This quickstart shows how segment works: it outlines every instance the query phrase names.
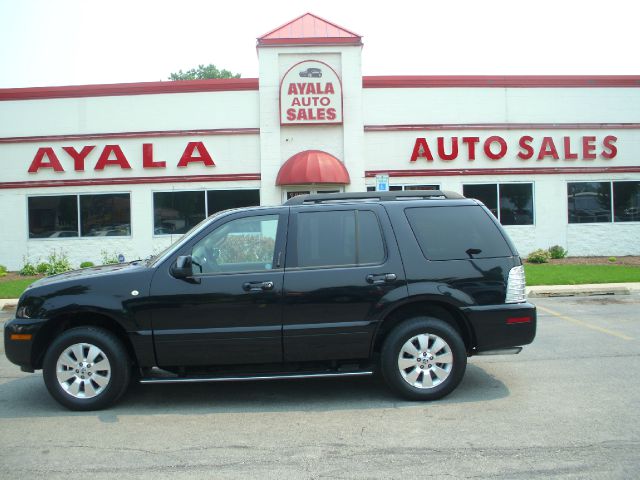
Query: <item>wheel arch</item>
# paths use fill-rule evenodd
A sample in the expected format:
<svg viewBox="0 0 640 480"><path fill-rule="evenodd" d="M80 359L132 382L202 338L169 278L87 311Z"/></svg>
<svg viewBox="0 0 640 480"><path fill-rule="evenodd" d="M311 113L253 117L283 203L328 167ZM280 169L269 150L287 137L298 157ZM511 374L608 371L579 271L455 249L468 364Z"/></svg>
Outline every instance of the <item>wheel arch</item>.
<svg viewBox="0 0 640 480"><path fill-rule="evenodd" d="M92 311L77 311L75 312L68 312L57 315L43 325L35 340L34 347L32 351L32 363L35 369L41 369L45 355L49 347L58 336L63 332L73 328L88 326L100 327L114 334L122 343L132 362L137 366L138 360L133 345L125 329L115 320L106 314Z"/></svg>
<svg viewBox="0 0 640 480"><path fill-rule="evenodd" d="M380 354L385 339L395 326L408 319L420 316L428 316L436 318L446 322L452 326L457 330L461 337L465 346L467 353L471 352L476 343L475 335L468 321L464 315L456 306L440 301L422 298L414 300L397 306L386 314L381 321L375 333L372 348L372 354L375 356Z"/></svg>

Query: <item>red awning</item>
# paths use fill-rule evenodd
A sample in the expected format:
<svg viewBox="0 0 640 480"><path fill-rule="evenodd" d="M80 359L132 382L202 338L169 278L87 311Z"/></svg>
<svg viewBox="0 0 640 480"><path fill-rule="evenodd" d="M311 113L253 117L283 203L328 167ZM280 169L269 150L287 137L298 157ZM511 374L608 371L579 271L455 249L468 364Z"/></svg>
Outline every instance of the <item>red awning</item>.
<svg viewBox="0 0 640 480"><path fill-rule="evenodd" d="M350 177L343 163L333 156L325 152L317 150L307 150L294 155L285 162L280 169L276 181L276 185L297 185L318 183L321 184L350 184Z"/></svg>

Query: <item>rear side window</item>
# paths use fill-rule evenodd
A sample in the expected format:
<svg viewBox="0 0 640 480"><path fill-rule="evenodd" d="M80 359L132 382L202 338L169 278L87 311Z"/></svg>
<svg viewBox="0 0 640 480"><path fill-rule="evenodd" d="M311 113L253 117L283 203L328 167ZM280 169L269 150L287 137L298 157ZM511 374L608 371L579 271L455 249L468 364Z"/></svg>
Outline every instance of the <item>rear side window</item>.
<svg viewBox="0 0 640 480"><path fill-rule="evenodd" d="M500 257L511 256L512 252L497 226L480 206L443 206L441 207L427 207L409 208L405 210L408 220L425 257L431 260L443 260Z"/></svg>
<svg viewBox="0 0 640 480"><path fill-rule="evenodd" d="M297 267L315 267L357 265L366 264L378 264L384 262L385 252L379 224L376 215L370 211L348 210L334 211L306 212L298 214L296 241L297 261Z"/></svg>

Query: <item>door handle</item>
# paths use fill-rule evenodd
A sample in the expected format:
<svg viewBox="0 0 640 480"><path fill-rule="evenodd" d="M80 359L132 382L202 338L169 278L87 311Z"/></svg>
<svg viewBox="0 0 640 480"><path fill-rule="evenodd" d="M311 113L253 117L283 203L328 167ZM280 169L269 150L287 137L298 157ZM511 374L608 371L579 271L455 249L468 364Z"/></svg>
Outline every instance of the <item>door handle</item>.
<svg viewBox="0 0 640 480"><path fill-rule="evenodd" d="M274 282L270 281L266 281L262 282L245 282L242 286L243 290L250 292L256 292L272 290L274 287Z"/></svg>
<svg viewBox="0 0 640 480"><path fill-rule="evenodd" d="M374 285L388 283L392 283L397 280L397 275L393 273L388 273L384 274L370 274L365 277L367 282Z"/></svg>

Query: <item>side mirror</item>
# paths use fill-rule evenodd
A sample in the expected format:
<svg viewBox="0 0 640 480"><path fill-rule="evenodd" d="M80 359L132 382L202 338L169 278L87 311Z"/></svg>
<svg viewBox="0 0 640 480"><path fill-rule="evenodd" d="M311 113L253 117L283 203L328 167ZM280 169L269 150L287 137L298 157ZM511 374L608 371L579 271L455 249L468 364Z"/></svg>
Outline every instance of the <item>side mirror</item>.
<svg viewBox="0 0 640 480"><path fill-rule="evenodd" d="M171 268L171 273L175 278L182 279L188 278L193 276L192 257L189 255L185 256L179 256L174 263Z"/></svg>

